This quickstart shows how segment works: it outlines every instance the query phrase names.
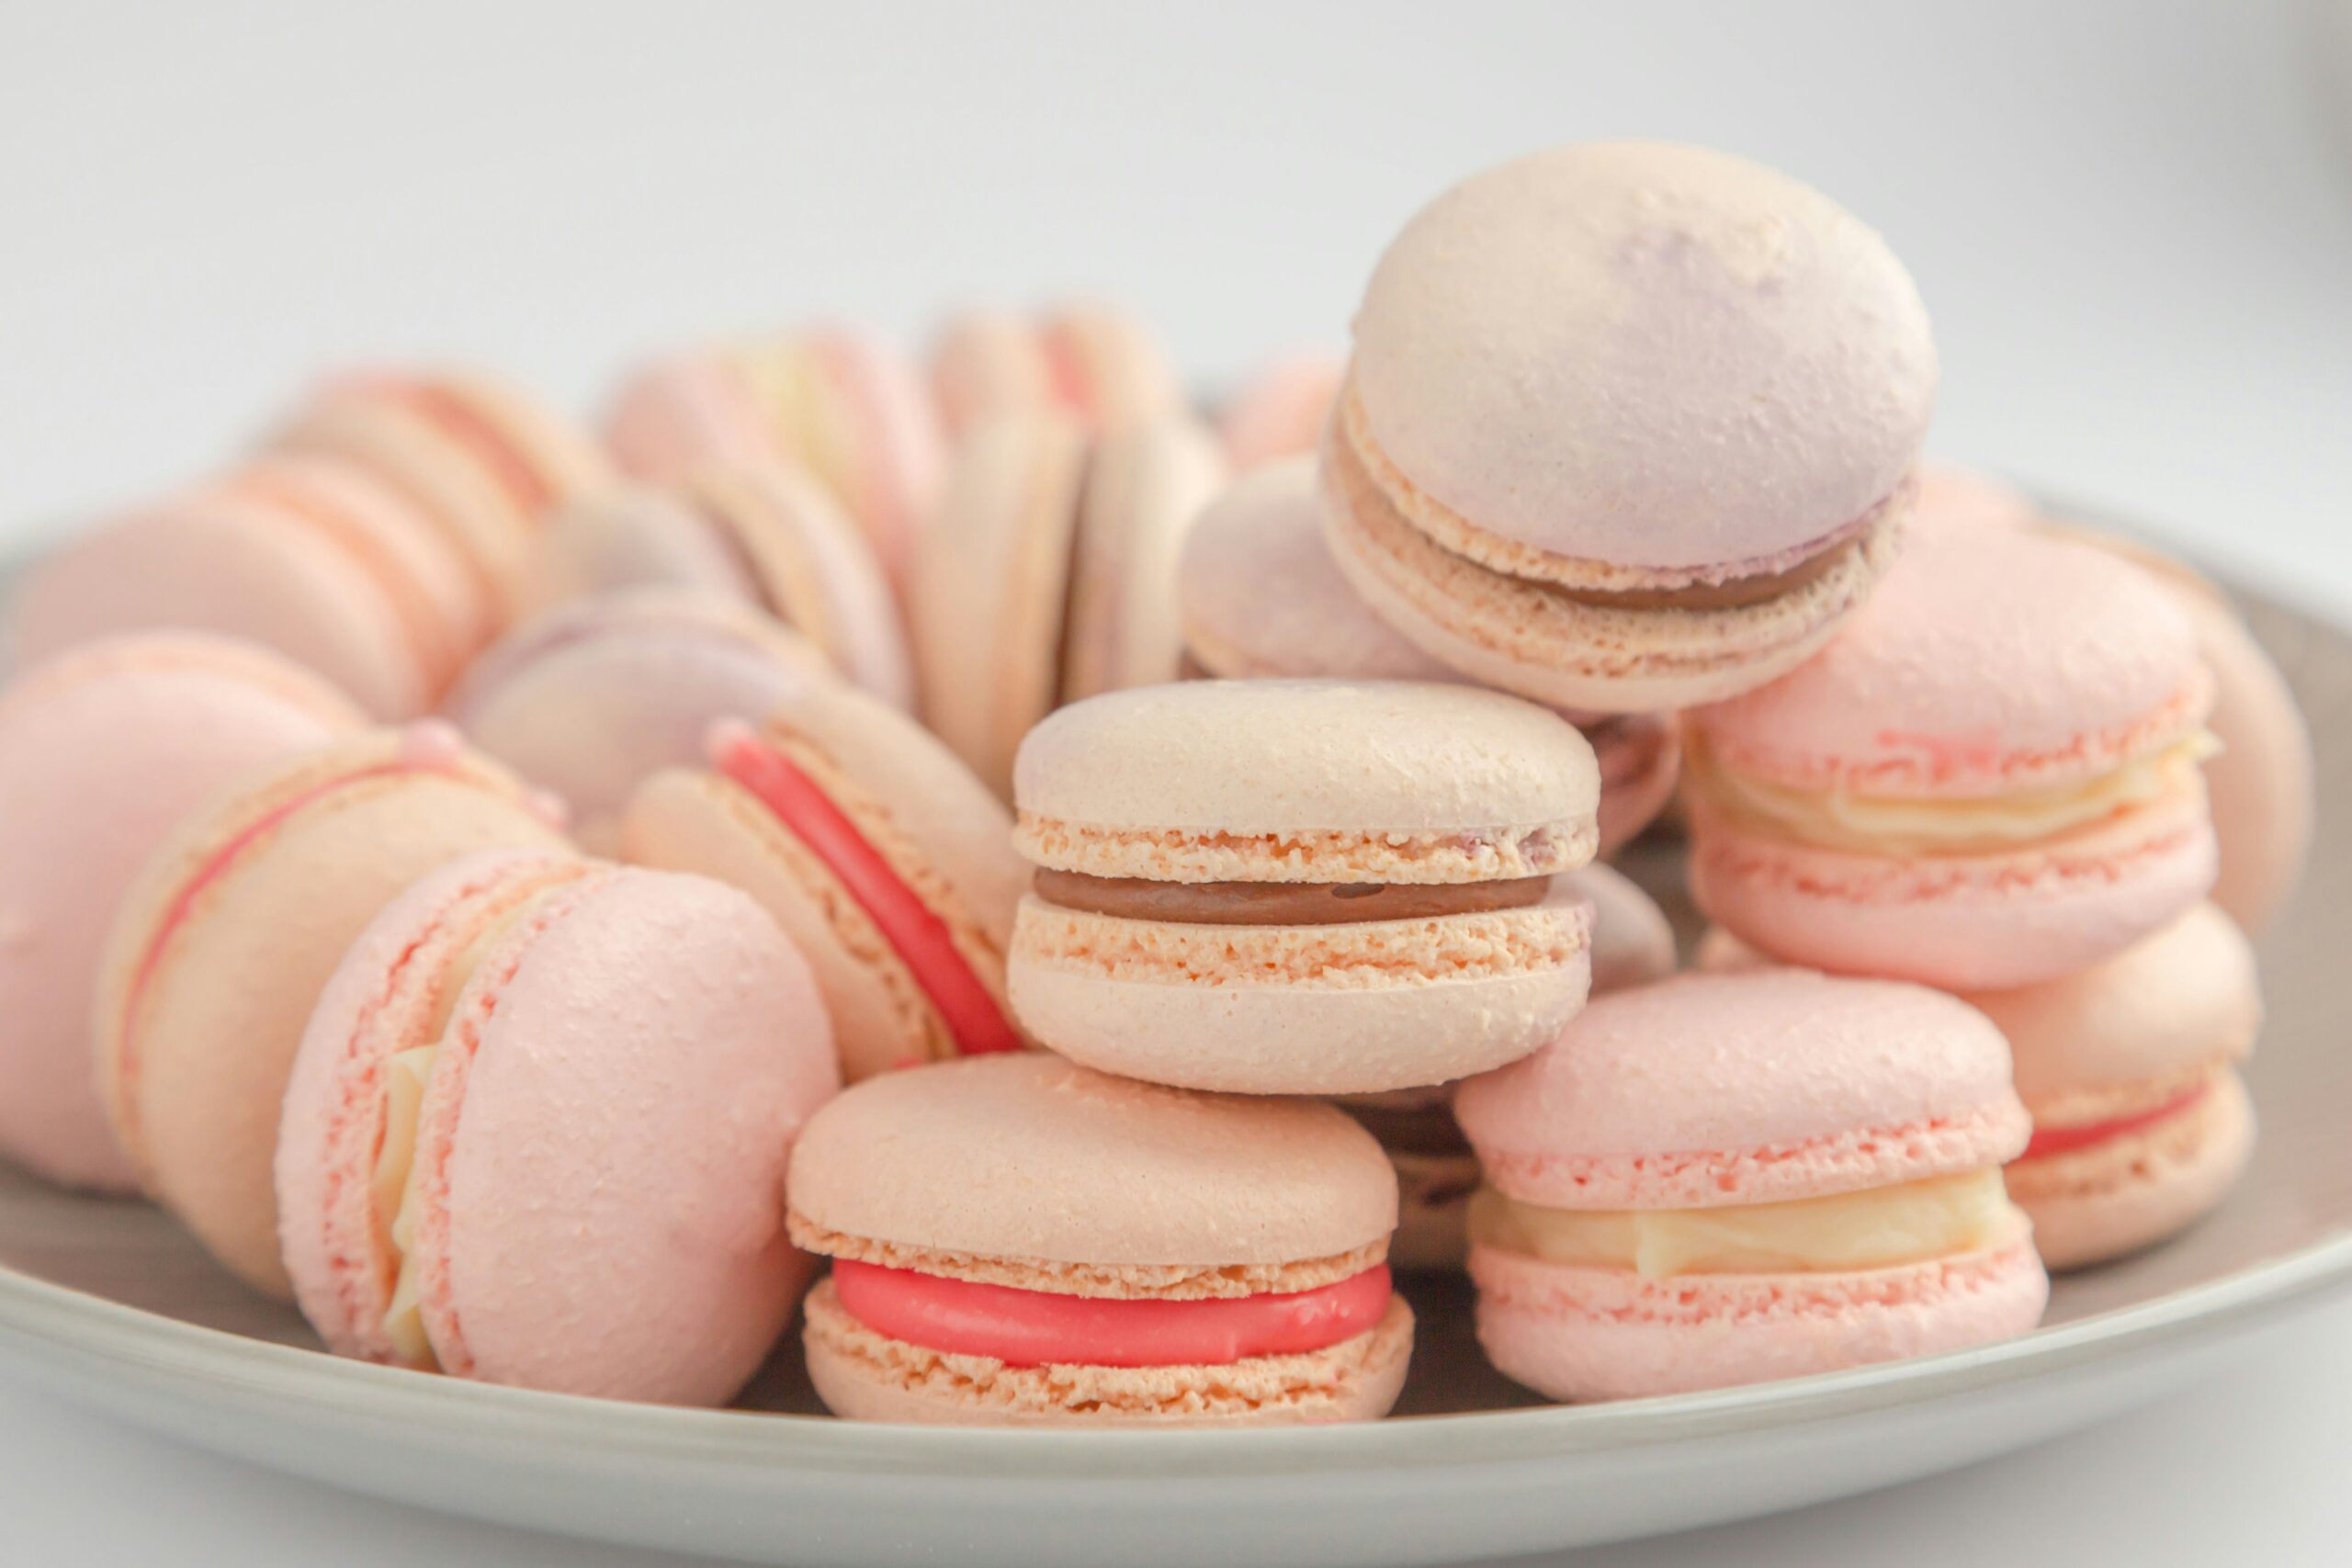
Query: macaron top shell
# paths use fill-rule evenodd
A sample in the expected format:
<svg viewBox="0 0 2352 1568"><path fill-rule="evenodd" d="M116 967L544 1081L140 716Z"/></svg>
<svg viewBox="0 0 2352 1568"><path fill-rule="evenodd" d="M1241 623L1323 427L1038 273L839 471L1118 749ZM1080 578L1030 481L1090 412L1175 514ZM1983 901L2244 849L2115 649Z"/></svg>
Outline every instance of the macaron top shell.
<svg viewBox="0 0 2352 1568"><path fill-rule="evenodd" d="M1294 676L1448 682L1460 678L1380 620L1344 579L1324 540L1314 459L1301 456L1272 461L1238 479L1203 512L1185 540L1178 575L1180 606L1188 647L1194 659L1213 675L1244 679Z"/></svg>
<svg viewBox="0 0 2352 1568"><path fill-rule="evenodd" d="M798 1220L846 1236L913 1249L1074 1265L1274 1266L1341 1256L1383 1244L1396 1221L1396 1179L1376 1141L1338 1109L1312 1100L1204 1094L1114 1078L1046 1055L978 1057L874 1078L849 1090L811 1119L794 1149L786 1191Z"/></svg>
<svg viewBox="0 0 2352 1568"><path fill-rule="evenodd" d="M1743 974L1693 974L1597 998L1553 1043L1528 1058L1465 1083L1455 1097L1456 1116L1498 1188L1514 1199L1570 1209L1692 1208L1816 1197L2000 1165L2024 1148L2030 1122L2011 1086L2009 1049L1994 1023L1962 1001L1922 987L1776 969Z"/></svg>
<svg viewBox="0 0 2352 1568"><path fill-rule="evenodd" d="M1380 450L1423 498L1483 531L1559 555L1629 567L1690 570L1777 558L1823 541L1861 518L1897 490L1917 456L1933 404L1939 366L1928 319L1910 277L1877 235L1819 193L1774 171L1719 152L1674 145L1623 142L1566 146L1534 153L1472 176L1415 216L1379 262L1357 317L1351 390Z"/></svg>
<svg viewBox="0 0 2352 1568"><path fill-rule="evenodd" d="M1707 752L1725 764L1777 784L1881 795L1978 796L2078 783L2176 743L2202 721L2212 693L2191 622L2154 581L2109 555L2086 546L2022 532L1956 529L1923 532L1839 637L1816 658L1769 686L1693 712L1689 720Z"/></svg>
<svg viewBox="0 0 2352 1568"><path fill-rule="evenodd" d="M1548 710L1492 692L1439 684L1299 681L1191 682L1108 694L1059 710L1033 730L1020 750L1015 786L1027 853L1043 863L1060 863L1037 842L1036 825L1125 831L1265 836L1298 833L1420 834L1505 829L1589 840L1600 784L1591 748L1580 734ZM1451 881L1513 874L1450 862L1418 879Z"/></svg>
<svg viewBox="0 0 2352 1568"><path fill-rule="evenodd" d="M2073 1093L2125 1088L2205 1066L2222 1057L2242 1057L2251 1051L2264 1011L2255 957L2248 942L2226 915L2208 902L2115 958L2071 976L2024 987L1973 993L1966 998L1989 1017L2012 1043L2018 1093L2036 1108Z"/></svg>

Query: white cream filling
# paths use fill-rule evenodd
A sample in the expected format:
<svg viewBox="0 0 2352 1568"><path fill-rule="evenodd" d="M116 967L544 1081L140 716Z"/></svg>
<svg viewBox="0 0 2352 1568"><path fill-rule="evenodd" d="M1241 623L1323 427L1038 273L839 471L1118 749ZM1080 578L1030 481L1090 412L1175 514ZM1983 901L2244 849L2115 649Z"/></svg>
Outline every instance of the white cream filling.
<svg viewBox="0 0 2352 1568"><path fill-rule="evenodd" d="M1839 1271L1877 1268L1967 1253L1988 1246L2025 1222L2009 1200L1998 1167L1976 1171L1822 1198L1693 1210L1571 1211L1522 1202L1483 1186L1470 1201L1469 1226L1473 1242L1565 1266L1629 1269L1654 1280L1690 1274Z"/></svg>
<svg viewBox="0 0 2352 1568"><path fill-rule="evenodd" d="M1702 746L1687 749L1685 762L1694 787L1733 816L1784 837L1832 849L1895 855L1993 850L2044 840L2121 811L2154 802L2188 784L2200 763L2220 751L2219 741L2201 729L2171 746L2077 784L1973 799L1929 799L1869 795L1838 790L1809 791L1762 780L1716 761Z"/></svg>

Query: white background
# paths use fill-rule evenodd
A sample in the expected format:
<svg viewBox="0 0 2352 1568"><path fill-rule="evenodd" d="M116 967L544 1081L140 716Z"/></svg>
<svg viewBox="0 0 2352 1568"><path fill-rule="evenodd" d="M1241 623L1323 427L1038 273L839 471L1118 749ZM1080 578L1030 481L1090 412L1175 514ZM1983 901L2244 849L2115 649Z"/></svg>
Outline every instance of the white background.
<svg viewBox="0 0 2352 1568"><path fill-rule="evenodd" d="M1083 6L487 5L417 0L357 15L324 6L0 4L0 526L27 528L132 497L221 459L319 367L369 356L479 358L584 408L633 353L673 341L830 313L919 337L946 303L1091 289L1156 317L1195 377L1214 382L1282 344L1341 341L1353 296L1385 235L1452 177L1552 141L1638 133L1720 144L1801 174L1879 226L1913 267L1936 319L1946 366L1938 447L2132 513L2315 604L2352 609L2352 72L2332 75L2324 7L2289 3L1731 4L1191 6L1155 17ZM2340 1310L2276 1337L2233 1376L2113 1427L1956 1476L1799 1516L1592 1556L1605 1563L2047 1561L2340 1562L2352 1533L2352 1314ZM188 1453L0 1383L0 1561L401 1564L467 1560L595 1566L648 1560L461 1525Z"/></svg>

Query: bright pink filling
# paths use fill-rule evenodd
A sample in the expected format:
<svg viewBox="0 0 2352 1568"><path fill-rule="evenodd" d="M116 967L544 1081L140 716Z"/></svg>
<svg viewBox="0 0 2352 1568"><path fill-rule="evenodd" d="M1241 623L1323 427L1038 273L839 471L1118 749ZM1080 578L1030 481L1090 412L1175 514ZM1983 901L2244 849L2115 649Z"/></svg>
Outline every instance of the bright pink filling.
<svg viewBox="0 0 2352 1568"><path fill-rule="evenodd" d="M720 771L753 795L830 869L876 925L941 1018L960 1055L1022 1050L1023 1043L994 997L958 950L946 925L899 877L832 800L782 753L747 732L721 742Z"/></svg>
<svg viewBox="0 0 2352 1568"><path fill-rule="evenodd" d="M1391 1297L1390 1271L1385 1264L1310 1292L1210 1300L1103 1299L1028 1291L836 1259L832 1277L842 1307L866 1327L889 1337L939 1351L991 1358L1015 1367L1053 1363L1123 1367L1229 1364L1248 1358L1317 1351L1367 1332L1378 1323Z"/></svg>
<svg viewBox="0 0 2352 1568"><path fill-rule="evenodd" d="M1040 337L1040 348L1046 364L1051 394L1059 407L1084 419L1095 413L1090 380L1080 356L1067 329L1057 328L1045 331Z"/></svg>
<svg viewBox="0 0 2352 1568"><path fill-rule="evenodd" d="M2136 1132L2181 1113L2201 1100L2211 1086L2201 1082L2160 1107L2132 1116L2072 1127L2036 1129L2019 1159L2026 1160L2065 1154Z"/></svg>

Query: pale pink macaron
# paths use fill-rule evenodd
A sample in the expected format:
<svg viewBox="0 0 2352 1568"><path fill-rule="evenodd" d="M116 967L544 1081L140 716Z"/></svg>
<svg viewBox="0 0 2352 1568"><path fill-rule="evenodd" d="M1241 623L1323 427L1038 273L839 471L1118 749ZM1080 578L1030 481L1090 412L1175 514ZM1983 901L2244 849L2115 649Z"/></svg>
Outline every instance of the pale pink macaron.
<svg viewBox="0 0 2352 1568"><path fill-rule="evenodd" d="M920 528L940 483L944 454L937 417L919 374L895 348L869 334L842 326L827 325L679 353L653 361L625 379L606 416L606 442L623 468L640 479L673 482L710 468L798 470L821 485L863 530L890 581L903 585Z"/></svg>
<svg viewBox="0 0 2352 1568"><path fill-rule="evenodd" d="M1915 513L1916 525L1923 528L1954 525L1964 526L2030 526L2040 521L2039 510L2031 498L2006 480L1990 474L1940 461L1924 461L1919 468L1919 490Z"/></svg>
<svg viewBox="0 0 2352 1568"><path fill-rule="evenodd" d="M1218 426L1230 463L1238 473L1283 457L1312 453L1319 442L1345 376L1342 361L1325 353L1308 351L1288 354L1269 362L1253 372L1218 412Z"/></svg>
<svg viewBox="0 0 2352 1568"><path fill-rule="evenodd" d="M838 1088L827 1019L806 964L776 926L743 894L704 878L597 864L557 852L492 850L444 866L395 898L361 932L324 986L288 1083L274 1171L285 1260L302 1312L335 1353L489 1382L611 1398L691 1404L723 1404L751 1377L776 1341L811 1269L785 1235L783 1175L799 1127Z"/></svg>
<svg viewBox="0 0 2352 1568"><path fill-rule="evenodd" d="M910 615L924 721L1000 795L1009 796L1014 752L1029 729L1058 705L1097 694L1175 679L1182 654L1174 580L1185 533L1224 479L1222 457L1211 434L1189 417L1175 415L1093 434L1064 412L1035 411L1002 415L969 434L962 443L913 576Z"/></svg>
<svg viewBox="0 0 2352 1568"><path fill-rule="evenodd" d="M149 859L112 924L103 955L96 1006L96 1066L111 1124L147 1187L235 1275L264 1292L283 1296L290 1287L280 1259L271 1166L286 1082L310 1012L346 948L381 908L413 881L449 861L489 847L560 850L565 841L518 779L464 749L448 726L431 722L345 739L246 776L182 822Z"/></svg>
<svg viewBox="0 0 2352 1568"><path fill-rule="evenodd" d="M834 681L829 663L814 644L750 606L671 588L641 588L574 602L519 626L483 654L451 696L444 712L478 748L565 801L575 837L594 852L616 851L622 818L638 785L662 769L696 763L711 724L725 718L757 718L803 686Z"/></svg>
<svg viewBox="0 0 2352 1568"><path fill-rule="evenodd" d="M706 470L669 487L624 486L583 499L556 513L537 543L522 594L526 612L538 614L584 597L646 586L684 589L750 604L806 637L845 678L902 708L913 703L911 659L898 604L865 536L816 482L789 468Z"/></svg>
<svg viewBox="0 0 2352 1568"><path fill-rule="evenodd" d="M1589 1400L1674 1393L1815 1373L1980 1344L2029 1331L2041 1318L2049 1287L2026 1217L2005 1196L2000 1166L2023 1149L2030 1131L2000 1032L1965 1003L1923 987L1781 969L1744 976L1687 976L1599 999L1535 1056L1462 1086L1455 1110L1487 1174L1470 1218L1479 1341L1505 1374L1558 1400Z"/></svg>
<svg viewBox="0 0 2352 1568"><path fill-rule="evenodd" d="M639 789L622 827L623 855L632 863L718 877L752 894L808 956L830 1010L845 1077L852 1081L922 1063L1022 1048L1005 1000L1005 953L1027 870L1011 849L1011 818L1002 805L936 739L899 711L838 682L808 682L782 694L752 723L721 723L707 735L707 767L663 770Z"/></svg>
<svg viewBox="0 0 2352 1568"><path fill-rule="evenodd" d="M1606 712L1661 711L1731 695L1793 668L1826 642L1893 559L1937 385L1939 361L1914 283L1877 235L1817 192L1771 170L1701 148L1604 142L1539 152L1472 176L1418 213L1380 260L1354 321L1354 356L1322 450L1328 522L1339 563L1380 615L1432 654L1476 679L1563 707Z"/></svg>
<svg viewBox="0 0 2352 1568"><path fill-rule="evenodd" d="M493 634L510 615L531 541L545 516L558 505L612 482L611 464L593 439L563 415L516 387L474 372L378 369L342 373L315 385L267 439L276 450L332 455L366 468L403 495L440 529L471 577L472 590L491 618L474 629L476 644Z"/></svg>
<svg viewBox="0 0 2352 1568"><path fill-rule="evenodd" d="M804 1339L815 1388L834 1414L853 1419L925 1424L1048 1426L1272 1426L1378 1418L1398 1397L1411 1348L1413 1313L1391 1289L1385 1254L1397 1210L1394 1179L1374 1141L1333 1108L1310 1101L1210 1096L1114 1078L1047 1055L985 1057L876 1078L848 1090L812 1118L794 1149L786 1189L792 1238L835 1259L831 1277L808 1295Z"/></svg>
<svg viewBox="0 0 2352 1568"><path fill-rule="evenodd" d="M2256 1141L2253 1111L2237 1067L2253 1048L2264 1011L2254 956L2243 934L2221 910L2208 903L2108 962L2077 975L2024 988L1971 993L1967 998L1999 1025L2013 1047L2018 1089L2034 1121L2034 1137L2007 1171L2010 1193L2033 1219L2037 1244L2052 1269L2070 1268L2119 1257L2172 1235L2217 1206L2244 1171Z"/></svg>
<svg viewBox="0 0 2352 1568"><path fill-rule="evenodd" d="M1436 1085L1514 1060L1541 1045L1583 1004L1590 977L1590 907L1552 878L1591 859L1598 781L1589 744L1550 712L1499 694L1429 683L1199 680L1107 695L1061 710L1032 733L1018 761L1016 848L1038 871L1017 915L1007 979L1016 1017L1038 1043L1105 1071L1185 1087L1257 1093L1347 1094Z"/></svg>
<svg viewBox="0 0 2352 1568"><path fill-rule="evenodd" d="M1925 529L1871 604L1823 655L1767 688L1684 716L1693 896L1709 916L1753 946L1784 962L1964 989L2031 984L2098 964L2176 919L2204 897L2215 875L2215 845L2200 768L2213 685L2188 618L2152 579L2098 549L2016 529Z"/></svg>
<svg viewBox="0 0 2352 1568"><path fill-rule="evenodd" d="M143 634L92 641L18 676L0 696L0 1153L40 1175L67 1185L111 1190L134 1190L138 1172L117 1145L92 1070L91 1021L102 946L110 921L149 853L189 813L237 777L360 726L360 713L320 678L261 648L197 634Z"/></svg>
<svg viewBox="0 0 2352 1568"><path fill-rule="evenodd" d="M1187 674L1238 679L1300 677L1460 682L1465 679L1424 652L1376 617L1338 569L1323 536L1312 458L1297 456L1265 463L1237 480L1203 512L1186 536L1177 572ZM1679 766L1679 726L1672 715L1564 715L1591 743L1600 773L1600 854L1610 855L1659 815L1672 795Z"/></svg>
<svg viewBox="0 0 2352 1568"><path fill-rule="evenodd" d="M1399 1189L1399 1220L1389 1255L1395 1267L1408 1269L1461 1269L1467 1257L1467 1203L1479 1184L1478 1161L1452 1114L1453 1084L1343 1099L1338 1102L1378 1138L1395 1168ZM1610 867L1596 863L1559 875L1559 886L1592 903L1592 993L1595 997L1664 979L1677 964L1673 933L1665 914L1641 888Z"/></svg>
<svg viewBox="0 0 2352 1568"><path fill-rule="evenodd" d="M66 544L28 570L11 604L12 638L17 658L33 661L95 637L154 629L202 630L235 637L276 649L323 674L379 719L408 718L431 708L477 647L492 617L476 580L443 531L412 502L356 465L331 457L266 457L135 509Z"/></svg>
<svg viewBox="0 0 2352 1568"><path fill-rule="evenodd" d="M1114 429L1182 413L1188 405L1178 375L1156 331L1136 314L1106 304L1076 300L1046 310L1033 318L997 309L972 309L957 313L942 327L931 348L930 385L944 424L956 440L1003 415L1058 411L1091 429Z"/></svg>

